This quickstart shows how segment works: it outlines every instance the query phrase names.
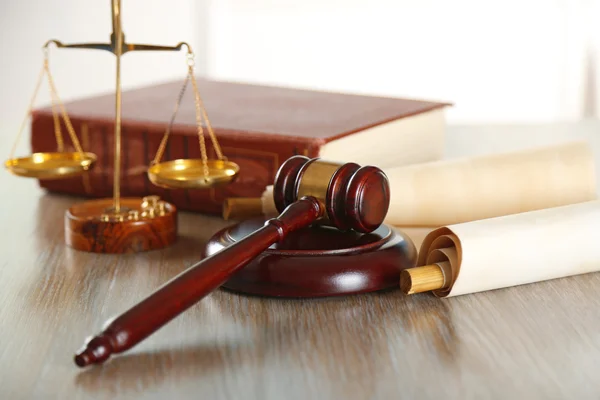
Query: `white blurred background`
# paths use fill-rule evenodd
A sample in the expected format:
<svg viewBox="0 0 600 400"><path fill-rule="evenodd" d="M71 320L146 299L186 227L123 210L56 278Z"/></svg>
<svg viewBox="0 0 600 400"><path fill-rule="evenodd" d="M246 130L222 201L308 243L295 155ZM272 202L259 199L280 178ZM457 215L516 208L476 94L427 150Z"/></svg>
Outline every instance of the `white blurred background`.
<svg viewBox="0 0 600 400"><path fill-rule="evenodd" d="M199 72L213 78L339 91L449 101L455 105L448 113L449 124L540 123L600 118L600 0L302 0L122 0L124 30L128 41L157 44L174 44L182 40L190 42L196 51ZM111 29L110 0L31 0L3 1L0 6L0 95L2 126L9 129L3 135L13 135L24 115L42 60L41 45L52 37L64 42L107 41ZM61 97L65 100L113 91L114 82L114 56L98 51L52 49L51 66ZM130 88L184 77L186 65L183 53L129 53L123 58L123 87ZM38 106L48 102L47 91L42 90Z"/></svg>

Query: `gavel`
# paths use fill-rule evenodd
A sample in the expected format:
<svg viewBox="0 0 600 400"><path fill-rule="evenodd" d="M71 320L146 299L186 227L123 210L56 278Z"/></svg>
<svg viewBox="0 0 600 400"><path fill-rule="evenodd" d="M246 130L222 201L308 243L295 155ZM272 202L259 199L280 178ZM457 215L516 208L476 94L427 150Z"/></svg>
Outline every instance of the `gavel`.
<svg viewBox="0 0 600 400"><path fill-rule="evenodd" d="M273 194L275 203L280 215L265 222L264 226L250 234L242 240L195 264L163 285L146 298L121 315L108 321L101 333L88 339L75 356L75 363L80 367L103 363L113 354L124 352L140 342L224 283L235 273L272 245L283 240L290 232L307 227L314 223L331 226L341 230L353 230L363 233L372 232L381 225L388 211L390 196L389 184L386 176L380 169L373 166L360 166L354 163L339 164L295 155L284 162L276 174Z"/></svg>

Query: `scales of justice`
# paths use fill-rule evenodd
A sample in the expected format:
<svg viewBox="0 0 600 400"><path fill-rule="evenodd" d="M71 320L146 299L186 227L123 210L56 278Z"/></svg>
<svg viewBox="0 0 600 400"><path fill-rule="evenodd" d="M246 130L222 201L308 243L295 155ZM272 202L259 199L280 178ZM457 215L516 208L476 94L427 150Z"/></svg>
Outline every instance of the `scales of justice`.
<svg viewBox="0 0 600 400"><path fill-rule="evenodd" d="M177 211L175 206L155 196L140 198L122 198L120 194L121 162L121 116L122 102L121 79L121 58L125 53L139 51L178 51L187 48L187 74L176 102L172 116L156 154L147 172L149 180L155 185L170 189L203 189L227 184L235 179L240 168L224 156L212 128L202 101L194 74L194 54L189 44L181 42L174 46L167 46L127 43L122 29L120 0L111 0L113 32L110 37L110 43L94 43L64 44L57 40L50 40L43 46L44 60L30 104L5 167L14 175L42 179L62 179L85 174L94 166L96 155L82 148L72 125L65 107L61 101L49 68L49 48L53 43L57 48L102 50L114 53L116 61L113 198L86 201L72 206L65 214L65 240L68 245L79 250L102 253L120 253L146 251L165 247L173 243L177 236ZM57 151L47 153L36 153L27 157L15 158L14 153L25 126L30 116L44 76L46 76L51 96ZM193 88L201 159L184 159L161 161L181 100L187 87L191 83ZM217 159L208 159L204 135L205 128L209 134ZM74 150L66 151L61 128L61 116Z"/></svg>

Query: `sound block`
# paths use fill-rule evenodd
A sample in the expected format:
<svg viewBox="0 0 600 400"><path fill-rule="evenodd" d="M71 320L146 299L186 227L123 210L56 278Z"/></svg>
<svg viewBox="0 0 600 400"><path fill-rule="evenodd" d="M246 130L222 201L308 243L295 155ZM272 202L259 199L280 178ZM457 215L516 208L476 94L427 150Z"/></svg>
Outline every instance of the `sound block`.
<svg viewBox="0 0 600 400"><path fill-rule="evenodd" d="M77 204L68 209L65 215L65 241L70 247L83 251L101 253L134 253L164 248L174 243L177 237L177 210L172 204L162 201L156 196L150 196L143 198L122 198L120 212L112 211L113 199L101 199L88 201Z"/></svg>
<svg viewBox="0 0 600 400"><path fill-rule="evenodd" d="M383 224L372 233L364 234L322 226L314 226L291 233L286 240L271 247L230 278L222 287L226 289L246 294L275 297L322 297L364 293L399 287L400 270L416 266L417 251L411 240L401 232ZM264 225L265 217L245 221L220 231L213 236L206 246L205 255L209 256L235 243Z"/></svg>

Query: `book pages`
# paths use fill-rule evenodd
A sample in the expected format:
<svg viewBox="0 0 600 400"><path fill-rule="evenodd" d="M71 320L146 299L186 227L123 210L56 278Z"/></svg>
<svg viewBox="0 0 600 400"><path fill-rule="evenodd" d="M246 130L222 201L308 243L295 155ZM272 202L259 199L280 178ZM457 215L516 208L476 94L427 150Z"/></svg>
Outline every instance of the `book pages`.
<svg viewBox="0 0 600 400"><path fill-rule="evenodd" d="M600 248L598 244L600 220L600 201L596 200L587 202L447 226L432 231L424 240L419 253L418 266L428 265L432 263L447 261L451 264L452 284L449 288L435 291L437 297L448 297L519 285L596 271L600 271Z"/></svg>

